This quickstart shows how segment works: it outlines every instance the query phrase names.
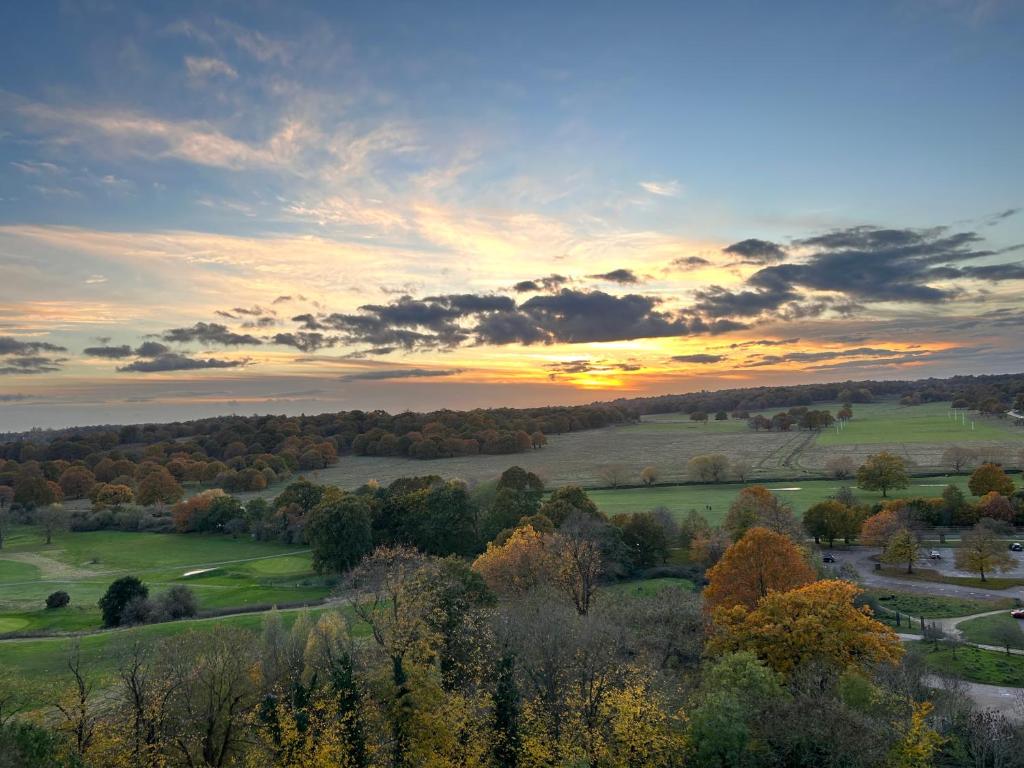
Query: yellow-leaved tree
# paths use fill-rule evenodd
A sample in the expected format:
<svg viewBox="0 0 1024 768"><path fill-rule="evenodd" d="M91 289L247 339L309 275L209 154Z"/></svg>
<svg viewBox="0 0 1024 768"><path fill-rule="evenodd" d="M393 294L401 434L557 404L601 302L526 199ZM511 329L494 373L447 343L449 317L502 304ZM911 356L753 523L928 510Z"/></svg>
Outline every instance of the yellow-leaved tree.
<svg viewBox="0 0 1024 768"><path fill-rule="evenodd" d="M717 608L713 614L714 625L708 646L712 653L750 651L779 673L786 674L807 662L819 662L838 669L863 669L877 662L895 663L903 653L898 636L889 628L872 618L869 607L855 607L854 601L861 591L857 586L842 580L823 580L786 592L773 592L761 600L754 609L741 605Z"/></svg>

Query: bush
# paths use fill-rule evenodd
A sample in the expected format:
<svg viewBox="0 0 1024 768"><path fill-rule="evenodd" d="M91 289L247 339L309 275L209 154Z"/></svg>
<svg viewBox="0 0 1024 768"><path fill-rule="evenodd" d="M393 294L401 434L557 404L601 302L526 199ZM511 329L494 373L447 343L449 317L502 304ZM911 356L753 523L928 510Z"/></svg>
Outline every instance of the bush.
<svg viewBox="0 0 1024 768"><path fill-rule="evenodd" d="M193 590L186 586L180 585L175 585L157 599L161 620L174 620L195 617L198 612L198 601Z"/></svg>
<svg viewBox="0 0 1024 768"><path fill-rule="evenodd" d="M70 602L70 595L65 591L61 590L50 594L46 599L45 603L47 609L55 609L67 606Z"/></svg>

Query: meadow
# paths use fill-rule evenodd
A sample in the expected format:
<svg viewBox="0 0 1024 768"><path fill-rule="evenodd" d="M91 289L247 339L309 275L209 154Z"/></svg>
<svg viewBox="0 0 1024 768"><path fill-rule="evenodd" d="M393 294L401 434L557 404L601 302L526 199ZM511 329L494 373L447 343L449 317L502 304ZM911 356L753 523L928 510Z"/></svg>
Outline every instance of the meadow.
<svg viewBox="0 0 1024 768"><path fill-rule="evenodd" d="M48 546L36 527L16 526L0 553L0 634L95 630L102 624L97 602L114 578L129 574L137 576L148 586L153 597L175 584L186 585L195 592L201 611L216 611L319 601L330 592L331 584L313 572L309 550L243 538L235 539L223 536L114 532L59 533ZM71 596L71 604L65 608L49 610L44 607L45 596L62 589Z"/></svg>
<svg viewBox="0 0 1024 768"><path fill-rule="evenodd" d="M774 432L750 430L745 420L693 422L683 413L646 415L639 423L549 436L547 446L539 450L507 455L483 455L426 461L391 457L343 456L335 466L308 474L313 481L352 489L372 479L385 483L404 476L434 474L475 484L495 479L509 466L518 465L541 476L550 487L573 483L589 488L607 487L601 468L615 464L623 469L626 484L640 485L640 472L649 465L657 469L662 484L687 481L686 463L697 454L720 453L750 466L752 479L820 479L830 458L846 455L859 465L868 455L884 450L902 455L914 472L940 472L946 469L941 456L951 443L998 454L1006 466L1018 467L1024 443L1024 428L1013 426L1009 420L968 413L966 426L950 419L948 403L934 403L911 407L901 406L894 399L875 403L854 405L854 418L840 430ZM822 403L812 407L838 412L839 403ZM270 497L281 491L280 483L259 494ZM780 409L765 411L768 416Z"/></svg>

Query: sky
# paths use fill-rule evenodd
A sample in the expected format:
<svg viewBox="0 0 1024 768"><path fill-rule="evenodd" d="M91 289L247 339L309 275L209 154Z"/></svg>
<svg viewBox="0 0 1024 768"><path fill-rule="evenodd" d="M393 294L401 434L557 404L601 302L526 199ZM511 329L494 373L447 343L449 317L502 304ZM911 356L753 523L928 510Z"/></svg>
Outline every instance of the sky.
<svg viewBox="0 0 1024 768"><path fill-rule="evenodd" d="M96 0L2 4L0 18L0 431L239 414L546 405L743 386L1024 371L1024 150L1024 3L993 0L893 0L889 2L271 3L267 2L135 3Z"/></svg>

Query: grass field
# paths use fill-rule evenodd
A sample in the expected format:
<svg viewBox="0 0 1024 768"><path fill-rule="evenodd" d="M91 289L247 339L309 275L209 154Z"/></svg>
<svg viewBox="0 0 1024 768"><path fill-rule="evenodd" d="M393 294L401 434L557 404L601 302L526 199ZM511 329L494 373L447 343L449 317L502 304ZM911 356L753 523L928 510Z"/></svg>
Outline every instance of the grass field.
<svg viewBox="0 0 1024 768"><path fill-rule="evenodd" d="M988 645L1003 646L1005 642L1004 637L1011 637L1010 648L1024 649L1024 633L1021 629L1020 621L1011 617L1008 612L998 614L981 617L961 623L958 628L966 639L971 642Z"/></svg>
<svg viewBox="0 0 1024 768"><path fill-rule="evenodd" d="M850 445L880 443L953 443L987 441L1016 441L1024 443L1024 430L1012 426L1007 419L980 416L976 413L966 413L966 424L952 418L949 403L930 403L911 407L901 406L892 400L854 406L854 418L841 429L824 430L816 442L820 446ZM831 406L817 406L831 409L835 414L839 404Z"/></svg>
<svg viewBox="0 0 1024 768"><path fill-rule="evenodd" d="M353 489L371 479L386 483L403 476L433 474L465 480L471 484L495 479L508 467L516 464L539 474L551 488L573 482L589 488L604 487L600 468L610 463L624 466L629 484L640 484L640 473L647 465L657 468L661 482L672 483L686 481L686 463L697 454L718 453L750 463L753 478L820 479L827 461L834 456L848 456L859 464L870 454L886 449L904 457L917 471L943 471L942 452L952 443L997 452L1007 466L1017 467L1024 444L1024 428L1012 427L1009 421L973 414L975 429L951 421L947 402L905 408L892 400L854 406L854 417L842 431L828 430L818 433L797 430L784 433L749 430L745 420L693 422L683 413L645 415L640 423L551 436L545 449L501 456L484 455L425 461L401 458L343 456L336 465L307 475L314 481ZM284 484L276 484L259 495L272 496L279 493ZM812 406L837 412L840 404L828 403Z"/></svg>
<svg viewBox="0 0 1024 768"><path fill-rule="evenodd" d="M678 517L693 509L703 514L713 523L719 523L743 486L754 484L724 483L649 487L590 491L589 495L601 509L609 515L624 512L644 511L660 507L667 508ZM854 486L854 481L818 480L791 481L765 484L790 505L799 515L810 506L835 494L842 485ZM953 484L961 488L968 497L967 478L962 476L913 479L908 488L889 492L888 498L911 496L938 496L946 485ZM862 503L872 503L882 499L881 494L853 488L855 494Z"/></svg>
<svg viewBox="0 0 1024 768"><path fill-rule="evenodd" d="M882 606L918 618L935 619L965 616L1001 609L1011 609L1017 602L1010 598L995 600L980 600L958 597L930 595L882 590L869 590L868 594L878 598Z"/></svg>
<svg viewBox="0 0 1024 768"><path fill-rule="evenodd" d="M664 589L673 587L693 590L695 586L689 579L670 577L661 577L644 580L622 582L605 588L608 594L616 596L627 596L646 597L654 595Z"/></svg>
<svg viewBox="0 0 1024 768"><path fill-rule="evenodd" d="M317 601L327 595L331 586L313 572L308 551L270 543L216 536L113 532L63 533L47 547L36 528L18 527L0 553L0 633L92 630L101 626L97 602L113 579L128 574L140 577L154 596L175 584L185 584L195 591L202 610ZM68 591L72 603L64 609L46 610L43 603L47 595L58 590Z"/></svg>
<svg viewBox="0 0 1024 768"><path fill-rule="evenodd" d="M950 675L978 683L1020 687L1024 686L1024 656L1008 655L1002 652L981 649L971 646L961 646L955 650L941 645L936 649L932 644L921 641L909 645L913 650L921 654L927 666L937 673Z"/></svg>

